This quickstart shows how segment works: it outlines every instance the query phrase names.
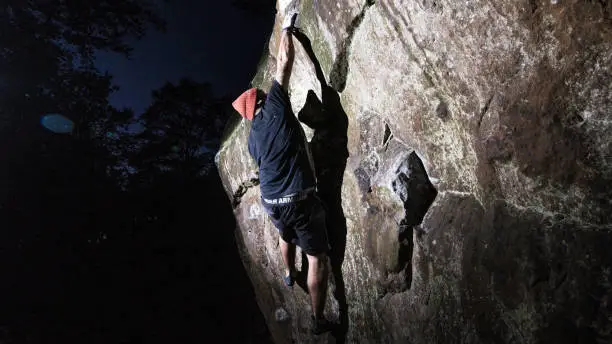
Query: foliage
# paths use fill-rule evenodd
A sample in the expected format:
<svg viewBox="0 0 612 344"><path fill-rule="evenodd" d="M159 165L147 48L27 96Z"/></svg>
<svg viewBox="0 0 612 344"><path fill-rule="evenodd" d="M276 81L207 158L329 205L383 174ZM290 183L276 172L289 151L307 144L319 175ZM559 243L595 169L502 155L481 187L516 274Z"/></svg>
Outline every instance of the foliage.
<svg viewBox="0 0 612 344"><path fill-rule="evenodd" d="M28 213L41 214L28 226L31 230L22 230L22 236L35 235L42 223L53 226L66 223L68 217L77 227L78 221L91 221L73 214L87 212L95 201L85 196L105 191L100 196L111 193L113 183L107 172L108 167L116 164L117 158L109 152L117 148L109 144L109 135L117 125L132 115L130 111L113 109L107 99L115 89L110 75L101 73L93 67L94 50L110 50L125 53L129 53L128 38L142 36L150 22L160 28L164 26L143 1L126 1L82 2L76 1L20 1L8 0L0 5L0 142L6 148L0 155L0 179L4 183L0 189L0 206L19 224ZM72 135L56 135L44 130L38 122L45 113L59 113L75 122L75 129Z"/></svg>
<svg viewBox="0 0 612 344"><path fill-rule="evenodd" d="M95 2L64 0L4 0L0 5L0 143L4 149L0 153L0 251L2 283L0 293L11 296L0 303L0 343L75 342L96 343L185 341L179 337L199 336L213 341L218 332L228 341L245 342L248 331L232 331L232 326L248 327L257 308L248 291L248 280L236 253L231 232L233 217L217 175L201 176L202 172L210 171L227 101L213 98L209 86L185 80L176 85L168 84L155 92L153 103L141 119L147 129L139 136L125 131L134 116L132 109L116 109L109 102L108 97L115 89L111 75L97 71L93 64L95 50L115 51L129 55L131 38L141 37L149 26L163 28L163 24L146 3L138 0L110 0ZM56 134L46 130L38 122L46 113L59 113L75 122L73 134ZM233 273L223 278L224 284L211 287L210 276L224 274L227 268ZM204 223L207 217L214 217L217 228L207 231L192 224ZM202 194L215 200L213 206L202 204ZM214 299L209 297L206 288L216 288ZM243 317L232 310L247 308ZM178 307L189 315L174 313ZM200 249L207 242L210 249ZM233 288L240 285L239 294Z"/></svg>
<svg viewBox="0 0 612 344"><path fill-rule="evenodd" d="M142 36L149 22L159 26L161 22L139 0L91 2L69 1L4 1L0 4L0 144L3 148L0 159L0 257L5 263L0 271L3 280L11 281L10 288L2 291L11 294L11 300L0 307L12 317L11 329L31 325L30 334L43 325L30 317L33 308L23 306L42 304L51 300L66 299L70 292L66 280L75 274L76 266L89 262L87 246L110 228L118 228L125 217L122 211L111 212L119 197L120 191L108 169L117 163L117 157L111 153L119 148L110 144L108 135L132 113L128 110L116 110L109 104L108 97L114 90L111 76L97 71L93 65L93 54L96 49L129 53L129 36ZM58 135L44 129L38 121L46 113L59 113L75 122L74 133ZM74 305L66 301L62 307L69 309ZM6 325L4 318L0 318L0 326Z"/></svg>
<svg viewBox="0 0 612 344"><path fill-rule="evenodd" d="M7 0L0 7L0 77L0 98L2 106L0 121L9 133L25 124L13 116L15 112L28 113L27 117L18 118L27 121L42 113L50 111L59 112L81 124L78 128L83 130L82 126L110 111L107 100L108 94L114 91L109 75L99 73L93 66L95 50L107 50L129 54L128 39L141 37L150 23L163 30L163 21L154 14L147 3L139 0L119 0L96 2L64 1L29 1Z"/></svg>
<svg viewBox="0 0 612 344"><path fill-rule="evenodd" d="M154 91L152 103L140 119L146 130L138 136L140 149L130 160L138 172L137 178L142 176L153 177L160 173L164 174L174 173L176 177L186 183L211 171L213 167L213 157L219 143L219 137L223 127L227 103L224 99L218 99L213 96L210 84L198 83L188 79L182 79L176 85L168 83L158 90Z"/></svg>

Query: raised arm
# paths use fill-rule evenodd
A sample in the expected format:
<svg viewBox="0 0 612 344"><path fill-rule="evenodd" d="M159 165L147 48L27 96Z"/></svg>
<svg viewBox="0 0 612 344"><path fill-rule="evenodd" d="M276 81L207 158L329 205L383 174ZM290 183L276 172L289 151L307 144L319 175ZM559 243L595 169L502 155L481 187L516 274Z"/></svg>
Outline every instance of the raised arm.
<svg viewBox="0 0 612 344"><path fill-rule="evenodd" d="M291 75L295 52L291 30L287 29L282 31L281 36L277 58L277 64L276 79L277 81L285 91L288 91L289 81Z"/></svg>

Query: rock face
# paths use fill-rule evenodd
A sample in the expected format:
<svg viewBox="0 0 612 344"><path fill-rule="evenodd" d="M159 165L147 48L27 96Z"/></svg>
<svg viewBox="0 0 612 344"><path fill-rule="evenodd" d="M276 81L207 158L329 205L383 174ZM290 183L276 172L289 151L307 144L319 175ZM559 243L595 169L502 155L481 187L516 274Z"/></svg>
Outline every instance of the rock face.
<svg viewBox="0 0 612 344"><path fill-rule="evenodd" d="M350 342L357 343L612 343L612 90L612 4L605 1L554 0L483 1L414 0L279 1L276 28L253 84L266 90L272 81L282 13L293 7L300 10L300 26L310 41L299 43L289 91L294 111L305 124L317 170L320 193L327 205L333 272L326 314L342 323L334 333L316 338L308 334L310 307L304 287L285 288L281 281L282 267L276 232L260 206L255 166L247 150L248 122L236 120L229 128L217 161L227 193L232 198L239 227L235 230L242 258L256 291L258 301L276 343Z"/></svg>

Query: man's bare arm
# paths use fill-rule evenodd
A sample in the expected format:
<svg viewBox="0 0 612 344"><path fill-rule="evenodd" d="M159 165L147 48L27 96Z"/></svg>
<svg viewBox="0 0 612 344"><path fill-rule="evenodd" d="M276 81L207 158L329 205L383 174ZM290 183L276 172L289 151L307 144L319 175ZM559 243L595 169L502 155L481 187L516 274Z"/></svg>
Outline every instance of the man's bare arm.
<svg viewBox="0 0 612 344"><path fill-rule="evenodd" d="M277 58L277 64L276 79L277 81L285 91L288 91L289 81L291 75L295 52L294 47L292 34L291 34L290 30L283 30L281 34L281 38L278 51Z"/></svg>

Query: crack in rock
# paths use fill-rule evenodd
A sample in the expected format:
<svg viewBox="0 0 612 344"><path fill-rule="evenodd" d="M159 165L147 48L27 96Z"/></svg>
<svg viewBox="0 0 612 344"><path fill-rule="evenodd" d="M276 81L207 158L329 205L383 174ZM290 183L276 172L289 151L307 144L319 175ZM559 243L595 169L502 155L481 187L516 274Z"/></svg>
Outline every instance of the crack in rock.
<svg viewBox="0 0 612 344"><path fill-rule="evenodd" d="M388 123L385 122L384 125L384 135L382 145L383 148L387 148L386 147L391 139L393 138L393 135L388 124Z"/></svg>
<svg viewBox="0 0 612 344"><path fill-rule="evenodd" d="M241 183L233 194L232 199L232 206L234 209L241 203L242 197L247 193L248 189L259 185L260 182L258 177L251 177L246 181L244 181Z"/></svg>
<svg viewBox="0 0 612 344"><path fill-rule="evenodd" d="M480 128L482 121L485 115L488 111L493 99L495 95L491 95L487 100L480 112L479 117L477 123L477 127Z"/></svg>
<svg viewBox="0 0 612 344"><path fill-rule="evenodd" d="M363 21L366 13L369 8L374 5L375 1L373 0L368 0L361 10L359 14L352 20L347 29L347 36L342 42L340 50L336 56L330 74L330 85L339 93L345 90L349 66L348 59L349 52L355 33Z"/></svg>

